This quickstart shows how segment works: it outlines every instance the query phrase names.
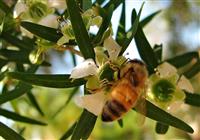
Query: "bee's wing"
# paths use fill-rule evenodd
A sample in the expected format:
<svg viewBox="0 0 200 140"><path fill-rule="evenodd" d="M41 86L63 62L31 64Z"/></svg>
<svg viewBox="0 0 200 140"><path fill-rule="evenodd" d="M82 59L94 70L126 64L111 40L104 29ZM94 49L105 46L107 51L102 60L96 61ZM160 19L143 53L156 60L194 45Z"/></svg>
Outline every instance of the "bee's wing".
<svg viewBox="0 0 200 140"><path fill-rule="evenodd" d="M84 108L90 112L97 116L101 113L106 100L106 95L104 93L100 92L99 92L95 94L86 95L81 97L79 96L78 95L75 99L75 103L80 107Z"/></svg>

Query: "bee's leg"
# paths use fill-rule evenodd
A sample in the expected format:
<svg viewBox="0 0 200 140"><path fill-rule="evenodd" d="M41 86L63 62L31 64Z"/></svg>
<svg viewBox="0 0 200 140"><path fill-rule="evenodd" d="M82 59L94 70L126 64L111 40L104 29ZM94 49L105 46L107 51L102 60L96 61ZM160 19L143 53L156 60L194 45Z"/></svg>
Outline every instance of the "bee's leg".
<svg viewBox="0 0 200 140"><path fill-rule="evenodd" d="M102 87L106 87L109 83L110 82L106 79L104 79L100 81L100 86Z"/></svg>
<svg viewBox="0 0 200 140"><path fill-rule="evenodd" d="M101 88L102 87L112 87L110 86L114 85L115 82L114 81L110 81L106 79L104 79L100 81Z"/></svg>

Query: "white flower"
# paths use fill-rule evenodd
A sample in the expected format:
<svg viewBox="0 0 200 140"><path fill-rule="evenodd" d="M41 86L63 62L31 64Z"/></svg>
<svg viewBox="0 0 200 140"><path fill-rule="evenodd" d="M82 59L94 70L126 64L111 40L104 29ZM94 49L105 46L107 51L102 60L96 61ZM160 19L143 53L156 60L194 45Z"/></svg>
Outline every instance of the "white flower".
<svg viewBox="0 0 200 140"><path fill-rule="evenodd" d="M156 68L156 73L151 75L149 79L148 98L160 107L167 110L174 109L175 104L182 102L180 103L182 103L185 98L185 95L184 90L189 92L191 93L193 92L193 88L191 84L188 79L184 76L179 76L175 67L170 64L166 62L164 62Z"/></svg>
<svg viewBox="0 0 200 140"><path fill-rule="evenodd" d="M102 21L102 17L96 14L95 9L94 11L94 7L93 9L89 9L82 14L82 18L84 23L87 30L89 31L89 30L91 26L95 26L99 27L101 25ZM62 45L69 42L69 40L71 40L75 39L75 37L71 23L69 20L65 20L67 21L64 21L60 23L61 27L61 31L63 35L57 42L58 45Z"/></svg>
<svg viewBox="0 0 200 140"><path fill-rule="evenodd" d="M106 43L104 43L104 47L102 48L103 47L99 48L98 46L95 50L96 62L96 64L93 59L88 59L86 60L82 63L75 67L72 71L70 78L72 78L74 79L87 77L92 75L96 75L98 74L98 70L102 68L100 67L103 66L106 62L110 60L113 61L117 61L118 56L120 51L121 51L121 47L111 38L113 37L110 37L104 41L106 41ZM106 56L103 48L104 48L108 51L109 57ZM121 62L121 59L120 60Z"/></svg>
<svg viewBox="0 0 200 140"><path fill-rule="evenodd" d="M82 63L77 66L72 70L70 78L76 79L85 77L93 75L96 75L97 73L98 68L97 67L94 61L92 60L94 59L88 59L86 60Z"/></svg>
<svg viewBox="0 0 200 140"><path fill-rule="evenodd" d="M19 18L20 20L27 21L35 23L46 26L54 28L57 28L58 26L57 16L53 14L54 12L54 8L50 6L46 0L40 1L34 1L30 0L25 1L19 0L16 4L14 8L14 14L13 12L14 18ZM33 34L28 31L22 27L20 27L22 34L27 36L31 38L33 37Z"/></svg>
<svg viewBox="0 0 200 140"><path fill-rule="evenodd" d="M114 39L110 36L108 38L104 40L104 44L103 44L105 49L108 51L109 56L111 60L116 60L121 50L121 48Z"/></svg>
<svg viewBox="0 0 200 140"><path fill-rule="evenodd" d="M95 115L97 116L101 113L106 100L106 96L107 97L103 92L98 92L98 93L87 95L81 96L83 97L78 96L75 98L75 102L78 106L86 109L90 112L91 112Z"/></svg>

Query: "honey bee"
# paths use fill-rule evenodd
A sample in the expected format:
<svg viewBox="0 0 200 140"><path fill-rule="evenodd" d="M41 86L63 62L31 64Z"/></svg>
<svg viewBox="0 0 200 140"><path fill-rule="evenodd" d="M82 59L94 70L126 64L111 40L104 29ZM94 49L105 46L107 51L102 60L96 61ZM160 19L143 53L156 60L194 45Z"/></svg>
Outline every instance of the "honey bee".
<svg viewBox="0 0 200 140"><path fill-rule="evenodd" d="M79 105L85 108L89 111L96 115L100 115L101 113L101 120L105 122L109 122L120 119L127 112L134 107L139 106L141 99L144 99L143 96L145 93L147 77L148 77L148 73L145 64L141 61L136 59L128 61L120 70L119 73L119 77L118 79L111 87L108 94L103 94L102 92L94 94L88 95L83 96L79 101Z"/></svg>

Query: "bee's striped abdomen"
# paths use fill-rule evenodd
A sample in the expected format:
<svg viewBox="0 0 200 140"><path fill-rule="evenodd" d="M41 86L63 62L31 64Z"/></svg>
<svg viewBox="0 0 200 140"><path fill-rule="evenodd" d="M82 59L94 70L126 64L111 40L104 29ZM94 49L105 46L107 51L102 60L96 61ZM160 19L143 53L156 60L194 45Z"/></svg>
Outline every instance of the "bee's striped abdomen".
<svg viewBox="0 0 200 140"><path fill-rule="evenodd" d="M124 114L126 111L127 113L127 110L123 104L122 104L118 101L114 99L110 100L109 100L105 103L102 114L102 121L103 121L107 122L112 121L121 117L123 113Z"/></svg>

